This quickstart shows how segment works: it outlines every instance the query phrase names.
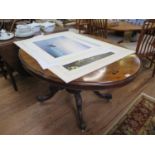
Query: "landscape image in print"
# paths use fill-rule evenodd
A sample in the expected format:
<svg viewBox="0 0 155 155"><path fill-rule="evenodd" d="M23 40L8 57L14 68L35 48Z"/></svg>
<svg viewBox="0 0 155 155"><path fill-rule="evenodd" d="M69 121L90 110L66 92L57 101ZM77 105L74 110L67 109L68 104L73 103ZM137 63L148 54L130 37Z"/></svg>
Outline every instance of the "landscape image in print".
<svg viewBox="0 0 155 155"><path fill-rule="evenodd" d="M58 37L53 38L45 40L43 40L34 42L32 42L36 45L52 56L56 58L59 57L70 54L74 52L86 50L90 48L89 46L77 41L71 39L64 36L60 36Z"/></svg>
<svg viewBox="0 0 155 155"><path fill-rule="evenodd" d="M73 70L78 69L78 68L89 64L98 60L105 58L114 54L113 52L109 52L105 53L97 55L87 58L80 60L67 64L62 67L64 67L68 70L70 71Z"/></svg>

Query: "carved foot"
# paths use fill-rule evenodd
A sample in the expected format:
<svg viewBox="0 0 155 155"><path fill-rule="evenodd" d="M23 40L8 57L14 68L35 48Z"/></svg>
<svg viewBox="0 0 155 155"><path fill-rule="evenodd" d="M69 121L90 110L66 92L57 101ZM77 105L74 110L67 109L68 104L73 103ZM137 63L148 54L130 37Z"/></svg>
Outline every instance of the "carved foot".
<svg viewBox="0 0 155 155"><path fill-rule="evenodd" d="M41 102L45 101L53 97L60 89L57 87L49 86L49 92L45 95L41 96L37 96L37 100Z"/></svg>
<svg viewBox="0 0 155 155"><path fill-rule="evenodd" d="M94 92L98 97L108 100L106 101L110 101L112 98L112 94L102 94L98 91L94 91Z"/></svg>

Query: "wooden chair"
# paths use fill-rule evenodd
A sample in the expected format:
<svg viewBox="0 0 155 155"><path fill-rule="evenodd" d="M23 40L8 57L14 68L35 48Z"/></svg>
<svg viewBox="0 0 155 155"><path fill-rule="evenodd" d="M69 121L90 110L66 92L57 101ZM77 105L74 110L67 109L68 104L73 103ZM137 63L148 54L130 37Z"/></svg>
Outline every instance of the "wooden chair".
<svg viewBox="0 0 155 155"><path fill-rule="evenodd" d="M12 43L7 43L9 44L4 45L6 46L0 47L0 55L3 60L3 62L6 68L7 72L8 75L13 86L15 91L17 91L18 90L15 78L13 74L15 71L19 73L24 76L27 75L26 71L24 70L20 61L18 58L18 54L19 48Z"/></svg>
<svg viewBox="0 0 155 155"><path fill-rule="evenodd" d="M83 33L88 33L88 32L90 21L89 19L76 19L76 27L79 31L80 34L83 30L85 32Z"/></svg>
<svg viewBox="0 0 155 155"><path fill-rule="evenodd" d="M106 38L107 36L107 19L92 19L90 22L90 32L91 34L100 36Z"/></svg>
<svg viewBox="0 0 155 155"><path fill-rule="evenodd" d="M155 49L152 45L155 40L155 19L149 19L145 21L142 27L142 29L139 36L137 44L134 44L135 45L135 49L136 53L142 60L145 59L149 60L149 65L145 65L147 64L145 63L142 65L146 68L151 68L154 62L155 65ZM129 48L130 44L134 45L132 44L134 43L128 43L128 45L123 43L121 45L123 46L132 50L134 50L134 48ZM155 73L153 72L152 76L154 76Z"/></svg>
<svg viewBox="0 0 155 155"><path fill-rule="evenodd" d="M154 68L152 73L152 77L154 77L155 73L155 65L154 63ZM153 41L152 45L155 50L155 39L154 42ZM155 53L153 56L155 57ZM154 59L153 58L153 60L154 60Z"/></svg>
<svg viewBox="0 0 155 155"><path fill-rule="evenodd" d="M150 20L146 20L143 25L142 30L139 37L136 49L136 54L141 58L147 58L150 62L149 68L151 68L153 63L155 63L154 61L155 59L155 49L152 45L152 44L155 40L155 19L148 19Z"/></svg>
<svg viewBox="0 0 155 155"><path fill-rule="evenodd" d="M0 20L0 31L2 29L3 25L3 20Z"/></svg>
<svg viewBox="0 0 155 155"><path fill-rule="evenodd" d="M4 29L9 30L8 27L10 27L13 20L11 19L1 19L0 22L0 29Z"/></svg>

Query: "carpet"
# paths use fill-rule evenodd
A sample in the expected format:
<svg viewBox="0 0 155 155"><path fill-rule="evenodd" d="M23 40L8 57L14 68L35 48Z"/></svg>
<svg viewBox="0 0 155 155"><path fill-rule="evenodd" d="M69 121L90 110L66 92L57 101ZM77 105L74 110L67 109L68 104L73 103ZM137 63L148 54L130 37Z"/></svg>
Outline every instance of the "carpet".
<svg viewBox="0 0 155 155"><path fill-rule="evenodd" d="M130 106L115 122L112 126L107 132L106 134L115 135L155 135L155 98L152 97L147 95L143 93L137 97L130 105Z"/></svg>

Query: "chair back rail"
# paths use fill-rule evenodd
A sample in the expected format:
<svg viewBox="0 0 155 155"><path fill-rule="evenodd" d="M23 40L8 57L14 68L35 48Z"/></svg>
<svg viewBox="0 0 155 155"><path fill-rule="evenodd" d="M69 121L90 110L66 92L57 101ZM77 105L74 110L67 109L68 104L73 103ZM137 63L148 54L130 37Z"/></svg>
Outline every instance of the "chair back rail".
<svg viewBox="0 0 155 155"><path fill-rule="evenodd" d="M92 19L90 22L90 32L91 34L100 36L106 38L107 36L107 19Z"/></svg>
<svg viewBox="0 0 155 155"><path fill-rule="evenodd" d="M152 45L152 44L155 40L155 20L153 19L148 19L150 20L146 20L143 25L142 30L139 37L138 42L136 49L136 54L141 57L148 57L154 55L155 49Z"/></svg>
<svg viewBox="0 0 155 155"><path fill-rule="evenodd" d="M87 29L89 29L90 19L76 19L76 27L79 31L80 34L82 32L80 31L85 31L87 34L89 30Z"/></svg>

